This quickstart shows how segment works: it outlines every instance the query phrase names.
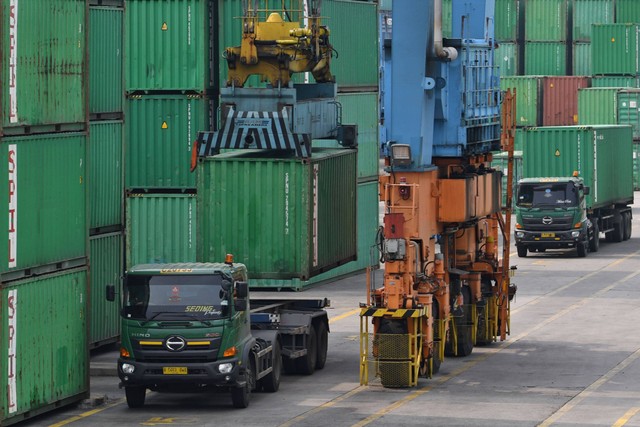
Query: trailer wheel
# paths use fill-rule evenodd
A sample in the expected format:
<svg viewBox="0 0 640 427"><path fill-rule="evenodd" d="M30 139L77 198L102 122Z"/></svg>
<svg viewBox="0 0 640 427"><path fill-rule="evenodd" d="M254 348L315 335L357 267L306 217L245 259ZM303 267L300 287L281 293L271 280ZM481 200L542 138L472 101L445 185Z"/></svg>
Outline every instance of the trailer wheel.
<svg viewBox="0 0 640 427"><path fill-rule="evenodd" d="M239 387L231 389L231 395L232 403L235 408L247 408L249 404L251 392L254 387L255 380L254 371L254 365L253 356L250 356L250 360L246 361L244 377L245 377L245 384L243 387Z"/></svg>
<svg viewBox="0 0 640 427"><path fill-rule="evenodd" d="M306 355L295 360L296 364L296 371L301 374L310 375L314 373L316 365L317 359L317 337L315 329L313 325L311 325L307 337L307 353Z"/></svg>
<svg viewBox="0 0 640 427"><path fill-rule="evenodd" d="M129 408L138 408L143 406L145 402L146 391L146 387L136 386L125 386L125 393L127 404Z"/></svg>
<svg viewBox="0 0 640 427"><path fill-rule="evenodd" d="M320 370L324 368L326 362L328 345L328 332L326 324L323 320L318 324L317 335L317 355L315 369Z"/></svg>
<svg viewBox="0 0 640 427"><path fill-rule="evenodd" d="M627 212L628 228L628 235L627 239L630 239L632 235L632 216L631 212Z"/></svg>
<svg viewBox="0 0 640 427"><path fill-rule="evenodd" d="M623 225L624 223L623 239L624 241L628 240L631 236L631 217L630 212L624 212L622 215Z"/></svg>
<svg viewBox="0 0 640 427"><path fill-rule="evenodd" d="M614 223L613 226L613 231L609 233L611 233L611 237L609 240L613 242L620 242L624 240L624 215L620 215L620 220Z"/></svg>
<svg viewBox="0 0 640 427"><path fill-rule="evenodd" d="M277 392L279 388L281 375L282 365L282 360L280 347L280 343L277 341L272 344L273 348L272 353L272 370L270 373L260 380L260 385L262 389L266 392Z"/></svg>
<svg viewBox="0 0 640 427"><path fill-rule="evenodd" d="M591 252L598 252L599 248L599 229L597 221L595 221L594 223L593 221L592 236L592 240L590 240L590 246L589 248Z"/></svg>
<svg viewBox="0 0 640 427"><path fill-rule="evenodd" d="M527 256L527 247L523 246L517 246L517 249L518 257L523 258Z"/></svg>

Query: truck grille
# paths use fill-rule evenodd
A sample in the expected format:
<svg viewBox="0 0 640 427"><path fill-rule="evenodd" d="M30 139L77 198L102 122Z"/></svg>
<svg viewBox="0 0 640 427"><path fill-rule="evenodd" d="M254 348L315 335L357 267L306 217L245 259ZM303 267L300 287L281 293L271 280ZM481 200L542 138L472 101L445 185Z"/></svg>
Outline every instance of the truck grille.
<svg viewBox="0 0 640 427"><path fill-rule="evenodd" d="M178 359L185 362L200 363L210 362L216 360L221 343L221 338L211 338L213 339L197 340L187 339L185 349L178 351L172 351L168 349L163 340L132 340L132 344L134 349L136 359L142 361L160 363L172 361Z"/></svg>
<svg viewBox="0 0 640 427"><path fill-rule="evenodd" d="M559 217L555 217L551 219L551 223L547 223L551 217L546 217L527 218L523 217L523 229L531 231L563 231L573 229L573 216Z"/></svg>

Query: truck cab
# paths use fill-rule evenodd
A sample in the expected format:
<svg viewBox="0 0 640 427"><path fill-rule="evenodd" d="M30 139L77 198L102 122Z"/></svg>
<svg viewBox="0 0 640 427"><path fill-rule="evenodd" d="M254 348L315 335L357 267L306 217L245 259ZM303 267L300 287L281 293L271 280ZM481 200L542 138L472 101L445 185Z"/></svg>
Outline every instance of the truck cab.
<svg viewBox="0 0 640 427"><path fill-rule="evenodd" d="M585 196L589 194L589 189L580 177L554 177L550 178L528 178L520 180L517 187L515 241L519 257L525 257L528 251L534 251L543 252L547 249L576 248L579 256L584 257L589 250L590 242L598 237L593 230L593 225L587 214Z"/></svg>

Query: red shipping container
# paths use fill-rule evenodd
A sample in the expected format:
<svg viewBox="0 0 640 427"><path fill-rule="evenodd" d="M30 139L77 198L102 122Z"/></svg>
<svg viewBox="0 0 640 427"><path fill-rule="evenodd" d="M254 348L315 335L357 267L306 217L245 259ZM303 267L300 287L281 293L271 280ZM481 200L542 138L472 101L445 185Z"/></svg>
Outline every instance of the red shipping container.
<svg viewBox="0 0 640 427"><path fill-rule="evenodd" d="M542 111L543 119L543 126L563 126L574 125L578 124L577 113L578 88L590 87L590 78L583 76L547 76L543 78L542 91L542 97L543 107Z"/></svg>

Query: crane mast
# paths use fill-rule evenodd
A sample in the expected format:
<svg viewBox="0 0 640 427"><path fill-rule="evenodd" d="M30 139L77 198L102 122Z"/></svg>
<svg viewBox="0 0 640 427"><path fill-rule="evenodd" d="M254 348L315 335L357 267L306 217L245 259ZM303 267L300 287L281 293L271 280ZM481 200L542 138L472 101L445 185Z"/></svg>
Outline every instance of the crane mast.
<svg viewBox="0 0 640 427"><path fill-rule="evenodd" d="M367 293L367 302L361 305L361 384L368 384L370 378L377 378L387 387L415 386L419 377L430 377L437 372L444 356L468 356L476 345L485 345L509 335L509 305L516 288L510 283L508 263L509 233L501 208L501 174L490 167L491 152L508 147L510 132L501 131L501 94L499 90L499 73L493 59L495 47L493 33L494 0L472 1L452 0L452 38L442 38L441 0L395 0L392 8L391 71L390 86L383 89L390 94L390 111L384 110L389 139L386 145L385 174L380 177L380 194L385 206L384 224L380 231L377 243L384 263L384 278L381 288L372 284ZM499 249L500 239L504 250L502 258Z"/></svg>

